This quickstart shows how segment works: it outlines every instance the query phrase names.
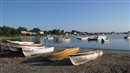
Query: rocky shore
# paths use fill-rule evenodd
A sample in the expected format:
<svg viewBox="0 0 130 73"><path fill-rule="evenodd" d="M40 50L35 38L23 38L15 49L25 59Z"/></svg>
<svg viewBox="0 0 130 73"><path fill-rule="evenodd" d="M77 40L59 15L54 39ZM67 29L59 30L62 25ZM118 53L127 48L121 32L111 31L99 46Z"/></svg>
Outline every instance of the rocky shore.
<svg viewBox="0 0 130 73"><path fill-rule="evenodd" d="M109 50L103 50L104 54L99 58L93 61L89 62L86 63L82 65L74 66L72 65L69 59L66 59L58 61L53 62L47 59L46 56L48 55L37 55L29 57L25 57L20 54L21 53L16 52L12 52L5 54L0 54L0 73L130 73L130 51L125 51ZM79 52L84 52L89 51L92 49L82 48L81 48ZM54 52L56 52L64 48L56 47Z"/></svg>

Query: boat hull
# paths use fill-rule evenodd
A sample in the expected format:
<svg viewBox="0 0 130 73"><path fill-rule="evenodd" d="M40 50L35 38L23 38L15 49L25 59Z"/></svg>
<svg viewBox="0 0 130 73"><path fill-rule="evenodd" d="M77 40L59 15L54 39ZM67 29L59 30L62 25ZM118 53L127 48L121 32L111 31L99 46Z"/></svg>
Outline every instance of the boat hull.
<svg viewBox="0 0 130 73"><path fill-rule="evenodd" d="M88 40L89 37L77 37L77 39L82 40Z"/></svg>
<svg viewBox="0 0 130 73"><path fill-rule="evenodd" d="M68 38L58 38L58 42L61 43L65 43L70 42L70 39Z"/></svg>
<svg viewBox="0 0 130 73"><path fill-rule="evenodd" d="M73 54L75 55L69 55L70 61L71 61L73 65L79 65L90 61L94 60L99 57L103 55L103 52L100 50L96 51L92 51L83 53Z"/></svg>
<svg viewBox="0 0 130 73"><path fill-rule="evenodd" d="M66 49L63 51L58 52L50 56L48 56L48 59L53 61L60 60L64 59L64 58L68 57L68 55L77 53L79 50L79 48L70 48Z"/></svg>
<svg viewBox="0 0 130 73"><path fill-rule="evenodd" d="M18 50L17 51L23 47L42 47L44 45L40 44L35 44L32 42L25 42L13 41L7 40L9 48L10 48L10 50L14 51Z"/></svg>
<svg viewBox="0 0 130 73"><path fill-rule="evenodd" d="M54 47L22 47L22 51L25 56L29 56L33 55L40 54L50 53L54 51Z"/></svg>

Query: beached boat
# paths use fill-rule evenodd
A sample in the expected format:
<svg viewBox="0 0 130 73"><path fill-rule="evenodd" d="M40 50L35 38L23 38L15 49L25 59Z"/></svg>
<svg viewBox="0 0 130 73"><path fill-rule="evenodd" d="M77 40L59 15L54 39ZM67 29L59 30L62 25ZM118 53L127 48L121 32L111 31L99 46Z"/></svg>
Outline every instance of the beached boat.
<svg viewBox="0 0 130 73"><path fill-rule="evenodd" d="M33 42L25 42L21 41L23 42L19 41L17 41L5 40L9 43L16 44L21 44L30 45L35 43Z"/></svg>
<svg viewBox="0 0 130 73"><path fill-rule="evenodd" d="M14 47L8 44L8 47L10 51L15 51L13 52L19 51L19 48Z"/></svg>
<svg viewBox="0 0 130 73"><path fill-rule="evenodd" d="M103 51L102 50L98 50L96 51L92 51L88 52L80 53L69 55L70 61L71 61L73 65L79 65L84 63L87 62L94 60L99 57L103 55Z"/></svg>
<svg viewBox="0 0 130 73"><path fill-rule="evenodd" d="M37 47L28 46L24 46L23 48L22 46L22 51L25 56L29 56L37 54L41 54L50 53L54 51L54 47L47 47L43 46Z"/></svg>
<svg viewBox="0 0 130 73"><path fill-rule="evenodd" d="M10 47L19 48L21 48L25 46L31 46L35 47L40 46L44 46L41 44L34 44L34 42L27 42L15 41L7 40L8 43Z"/></svg>
<svg viewBox="0 0 130 73"><path fill-rule="evenodd" d="M65 58L69 56L68 55L77 53L79 50L78 46L77 48L69 48L59 52L53 54L53 55L46 57L49 59L53 61L60 60Z"/></svg>

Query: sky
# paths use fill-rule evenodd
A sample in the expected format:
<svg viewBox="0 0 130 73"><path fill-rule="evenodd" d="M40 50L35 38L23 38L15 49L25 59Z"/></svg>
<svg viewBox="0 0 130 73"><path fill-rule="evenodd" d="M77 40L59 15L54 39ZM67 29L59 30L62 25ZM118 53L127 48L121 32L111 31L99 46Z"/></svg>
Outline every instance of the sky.
<svg viewBox="0 0 130 73"><path fill-rule="evenodd" d="M76 30L84 32L112 32L110 31L118 32L122 32L130 30L130 23L129 25L130 18L129 20L130 14L130 0L0 0L0 26L2 26L4 25L16 28L21 27L25 27L29 29L31 29L37 27L43 30L62 29L66 31Z"/></svg>

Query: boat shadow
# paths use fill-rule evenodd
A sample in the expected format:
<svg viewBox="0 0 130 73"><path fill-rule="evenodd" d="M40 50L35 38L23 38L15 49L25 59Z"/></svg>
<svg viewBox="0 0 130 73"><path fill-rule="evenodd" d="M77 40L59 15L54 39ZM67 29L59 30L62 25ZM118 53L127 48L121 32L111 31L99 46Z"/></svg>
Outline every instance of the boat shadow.
<svg viewBox="0 0 130 73"><path fill-rule="evenodd" d="M17 50L19 51L14 51L10 50L9 46L5 45L0 45L0 58L8 58L6 57L10 58L19 57L24 57L24 54L22 53L22 49Z"/></svg>
<svg viewBox="0 0 130 73"><path fill-rule="evenodd" d="M7 51L3 51L5 52L0 52L0 58L8 58L6 57L10 58L19 57L24 57L24 56L21 52L17 52Z"/></svg>
<svg viewBox="0 0 130 73"><path fill-rule="evenodd" d="M57 61L52 61L48 59L47 58L42 56L40 56L36 57L30 58L20 63L24 63L28 64L32 66L72 66L72 65L69 59L65 59Z"/></svg>

